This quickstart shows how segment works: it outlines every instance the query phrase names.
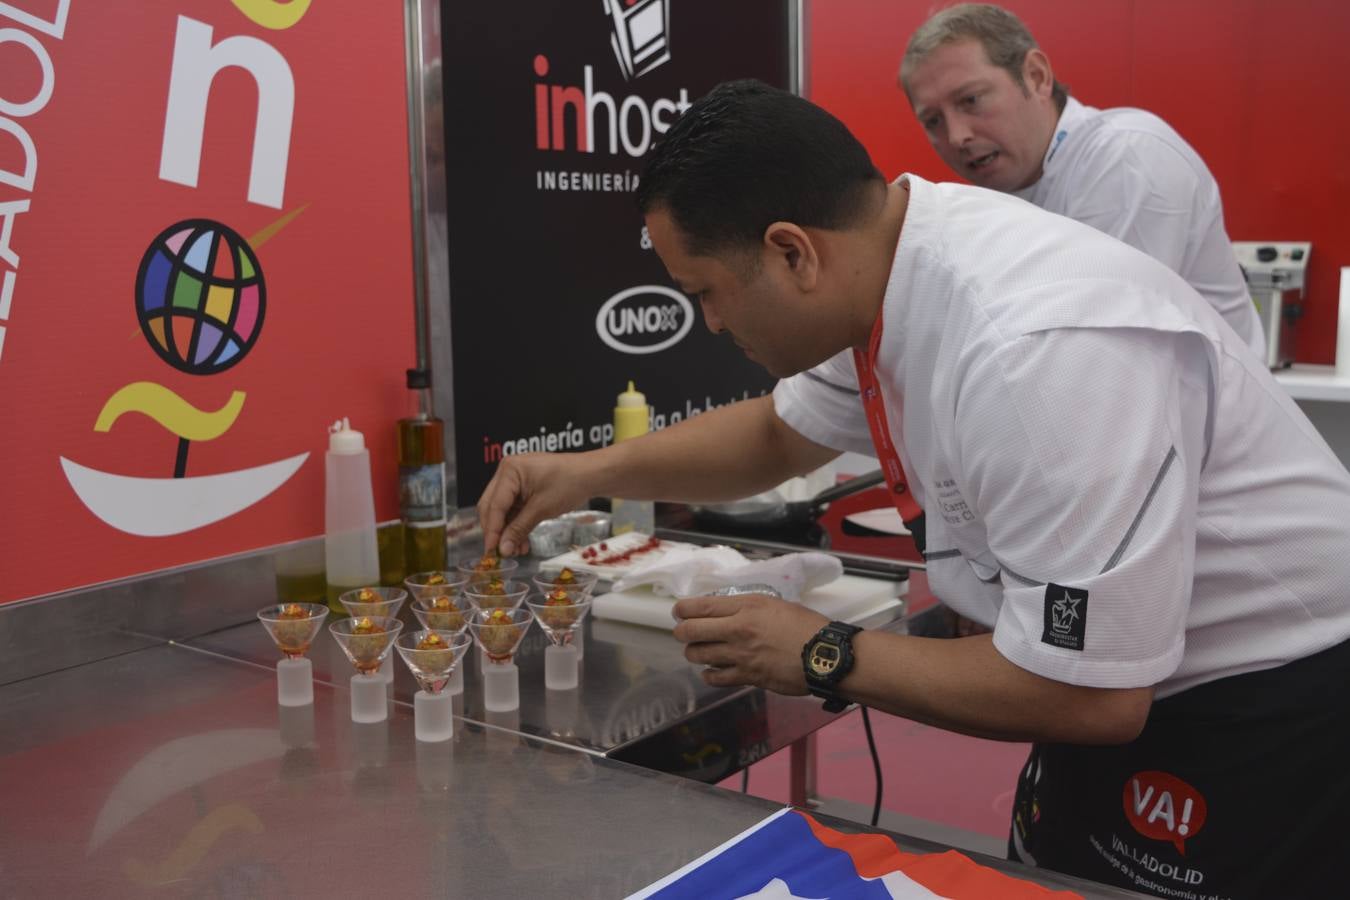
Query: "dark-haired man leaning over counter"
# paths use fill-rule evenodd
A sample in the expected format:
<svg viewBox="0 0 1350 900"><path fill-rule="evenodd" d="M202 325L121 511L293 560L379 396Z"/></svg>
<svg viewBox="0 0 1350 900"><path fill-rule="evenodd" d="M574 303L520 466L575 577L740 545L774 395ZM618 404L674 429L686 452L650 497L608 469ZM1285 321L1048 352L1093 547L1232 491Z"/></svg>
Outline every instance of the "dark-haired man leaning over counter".
<svg viewBox="0 0 1350 900"><path fill-rule="evenodd" d="M722 84L684 114L649 155L638 196L655 248L675 281L701 303L706 321L780 379L774 392L599 451L506 458L478 503L488 544L517 553L534 523L602 495L715 503L759 492L851 450L879 455L895 493L911 493L928 512L928 580L942 601L993 632L949 641L862 631L765 595L688 598L677 604L677 636L710 685L742 685L858 703L965 734L1035 743L1018 788L1011 835L1022 860L1161 896L1283 897L1331 895L1350 801L1350 709L1341 691L1350 679L1350 475L1248 347L1183 279L1156 260L1094 229L981 187L930 183L910 174L888 184L841 122L803 99L752 81Z"/></svg>

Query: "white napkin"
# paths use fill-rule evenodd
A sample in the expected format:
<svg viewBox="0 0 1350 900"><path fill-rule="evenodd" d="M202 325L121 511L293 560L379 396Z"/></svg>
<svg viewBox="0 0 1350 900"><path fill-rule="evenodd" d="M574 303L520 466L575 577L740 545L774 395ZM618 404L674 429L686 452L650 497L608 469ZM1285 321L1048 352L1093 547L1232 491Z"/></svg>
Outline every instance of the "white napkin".
<svg viewBox="0 0 1350 900"><path fill-rule="evenodd" d="M613 590L618 592L649 584L655 594L678 597L700 596L721 588L749 584L765 584L775 587L785 599L798 600L803 592L830 583L843 575L842 563L832 555L816 552L804 552L785 555L762 561L750 561L734 549L724 546L673 549L651 564L634 570L614 583Z"/></svg>

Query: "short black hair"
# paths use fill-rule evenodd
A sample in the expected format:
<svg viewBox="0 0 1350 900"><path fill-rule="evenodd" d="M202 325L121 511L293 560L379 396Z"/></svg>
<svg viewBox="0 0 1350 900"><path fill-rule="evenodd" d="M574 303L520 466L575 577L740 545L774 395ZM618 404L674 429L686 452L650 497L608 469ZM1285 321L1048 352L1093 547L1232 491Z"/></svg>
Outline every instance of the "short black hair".
<svg viewBox="0 0 1350 900"><path fill-rule="evenodd" d="M803 98L752 79L724 82L690 106L648 153L635 198L643 214L664 207L687 239L687 251L700 255L758 245L766 228L775 221L789 221L804 227L839 229L858 223L868 209L870 196L885 181L863 146L836 117Z"/></svg>

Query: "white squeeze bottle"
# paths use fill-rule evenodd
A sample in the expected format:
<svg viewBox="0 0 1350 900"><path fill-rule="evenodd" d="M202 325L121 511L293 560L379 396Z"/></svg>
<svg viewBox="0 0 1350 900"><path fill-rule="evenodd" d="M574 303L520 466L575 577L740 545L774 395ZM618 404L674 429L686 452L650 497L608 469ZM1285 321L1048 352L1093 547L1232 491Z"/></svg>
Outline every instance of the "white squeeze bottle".
<svg viewBox="0 0 1350 900"><path fill-rule="evenodd" d="M650 412L644 394L635 390L634 384L630 379L627 391L619 394L614 412L614 443L644 435L649 431ZM650 536L654 533L654 503L649 500L643 501L612 498L612 532L616 536L633 530Z"/></svg>
<svg viewBox="0 0 1350 900"><path fill-rule="evenodd" d="M369 450L365 447L363 434L350 428L349 421L345 418L330 428L329 448L326 454L325 549L328 606L336 616L345 616L346 612L337 599L340 594L350 589L378 585L380 576Z"/></svg>

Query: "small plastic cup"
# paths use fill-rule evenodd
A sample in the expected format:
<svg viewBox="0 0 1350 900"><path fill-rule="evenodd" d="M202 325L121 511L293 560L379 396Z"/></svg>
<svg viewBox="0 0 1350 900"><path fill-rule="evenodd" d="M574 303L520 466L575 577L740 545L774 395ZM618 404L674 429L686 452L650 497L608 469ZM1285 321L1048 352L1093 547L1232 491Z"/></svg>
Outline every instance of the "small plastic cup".
<svg viewBox="0 0 1350 900"><path fill-rule="evenodd" d="M356 617L395 617L408 595L404 589L396 587L365 587L342 593L339 597L340 602L349 615ZM392 684L394 676L393 667L393 655L389 654L383 662L379 674L386 684Z"/></svg>
<svg viewBox="0 0 1350 900"><path fill-rule="evenodd" d="M329 626L330 632L357 670L351 681L351 713L353 722L366 723L383 721L387 716L386 682L380 674L380 666L388 657L402 627L402 623L391 617L363 617L338 620ZM380 630L367 633L362 630L372 626Z"/></svg>
<svg viewBox="0 0 1350 900"><path fill-rule="evenodd" d="M414 696L415 736L418 741L433 742L448 740L453 736L453 692L448 690L453 674L459 671L458 664L471 642L468 634L429 630L399 636L395 646L421 687ZM438 646L429 646L434 635Z"/></svg>
<svg viewBox="0 0 1350 900"><path fill-rule="evenodd" d="M484 693L484 709L490 712L509 712L519 708L519 672L513 661L513 657L532 621L532 614L526 610L517 608L513 609L494 608L476 611L469 627L487 662L483 671Z"/></svg>
<svg viewBox="0 0 1350 900"><path fill-rule="evenodd" d="M257 613L260 621L284 657L276 666L279 705L289 707L313 704L313 681L312 664L305 656L328 613L326 605L310 603L284 603L267 607Z"/></svg>
<svg viewBox="0 0 1350 900"><path fill-rule="evenodd" d="M564 646L571 643L574 635L591 608L590 597L574 595L559 597L560 591L555 591L548 594L533 594L528 599L526 604L553 646Z"/></svg>
<svg viewBox="0 0 1350 900"><path fill-rule="evenodd" d="M545 687L549 690L571 690L579 685L578 668L581 653L573 640L592 605L589 597L569 595L557 589L548 594L533 595L527 602L527 606L552 644L545 649Z"/></svg>
<svg viewBox="0 0 1350 900"><path fill-rule="evenodd" d="M463 634L467 632L469 621L474 612L474 607L464 595L454 597L440 596L427 600L415 597L412 607L413 613L424 630L432 630L457 634ZM463 667L456 665L444 690L451 695L463 693L464 685ZM471 636L465 639L471 641Z"/></svg>

